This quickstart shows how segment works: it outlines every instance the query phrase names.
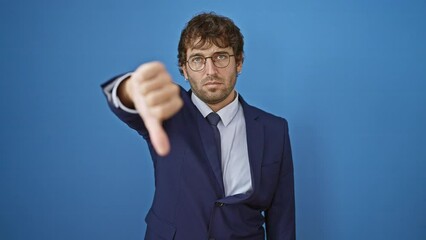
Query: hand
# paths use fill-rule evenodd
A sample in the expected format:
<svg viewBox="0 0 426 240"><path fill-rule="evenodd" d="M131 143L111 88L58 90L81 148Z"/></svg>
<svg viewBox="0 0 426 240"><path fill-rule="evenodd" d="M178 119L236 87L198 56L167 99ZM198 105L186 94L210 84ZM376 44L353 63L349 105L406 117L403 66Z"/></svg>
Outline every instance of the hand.
<svg viewBox="0 0 426 240"><path fill-rule="evenodd" d="M149 134L152 143L155 150L160 156L164 156L168 154L170 150L170 144L166 133L162 126L162 122L177 113L179 109L183 106L183 102L180 96L180 91L178 85L174 84L169 74L162 63L158 62L149 62L138 67L138 68L132 75L128 82L126 80L125 90L128 96L132 101L136 109L143 120Z"/></svg>

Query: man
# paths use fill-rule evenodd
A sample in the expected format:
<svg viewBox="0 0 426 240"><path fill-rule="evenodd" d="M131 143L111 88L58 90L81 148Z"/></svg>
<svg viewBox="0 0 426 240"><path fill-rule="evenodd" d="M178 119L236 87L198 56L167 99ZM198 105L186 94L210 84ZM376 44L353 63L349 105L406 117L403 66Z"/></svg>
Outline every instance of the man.
<svg viewBox="0 0 426 240"><path fill-rule="evenodd" d="M155 172L155 192L152 206L146 218L147 226L146 239L165 239L188 240L211 239L249 239L256 240L265 239L265 225L267 239L295 239L295 214L293 182L293 168L287 122L283 118L279 118L247 104L235 89L236 80L243 67L243 37L238 27L228 18L211 13L204 13L196 16L189 21L182 32L178 48L178 60L181 73L190 84L191 90L187 92L173 82L165 67L160 62L151 62L143 64L133 72L110 80L102 86L112 110L117 116L146 139L151 153Z"/></svg>

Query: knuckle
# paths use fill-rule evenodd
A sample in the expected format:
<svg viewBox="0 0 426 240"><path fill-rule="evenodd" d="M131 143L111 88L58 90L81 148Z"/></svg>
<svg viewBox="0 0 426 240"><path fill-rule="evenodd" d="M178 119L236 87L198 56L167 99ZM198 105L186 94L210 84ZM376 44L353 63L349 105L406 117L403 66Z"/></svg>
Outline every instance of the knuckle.
<svg viewBox="0 0 426 240"><path fill-rule="evenodd" d="M140 65L134 73L133 75L138 76L138 79L143 79L148 71L149 71L149 66L147 64L143 64L141 65Z"/></svg>
<svg viewBox="0 0 426 240"><path fill-rule="evenodd" d="M160 74L164 72L165 72L165 68L164 64L158 61L152 61L154 62L149 62L147 65L147 70L148 70L153 74Z"/></svg>
<svg viewBox="0 0 426 240"><path fill-rule="evenodd" d="M138 92L142 95L146 95L147 91L147 88L145 84L138 84Z"/></svg>
<svg viewBox="0 0 426 240"><path fill-rule="evenodd" d="M184 104L182 99L180 98L178 98L177 103L177 104L180 109L183 105Z"/></svg>
<svg viewBox="0 0 426 240"><path fill-rule="evenodd" d="M174 105L175 111L177 111L182 108L183 104L183 102L180 98L178 99L175 101L174 100Z"/></svg>
<svg viewBox="0 0 426 240"><path fill-rule="evenodd" d="M164 83L164 84L168 84L171 83L171 77L168 72L164 71L164 72L159 73L158 77L158 81L160 81Z"/></svg>
<svg viewBox="0 0 426 240"><path fill-rule="evenodd" d="M145 97L145 102L147 106L151 106L155 105L155 97L151 94L147 95Z"/></svg>
<svg viewBox="0 0 426 240"><path fill-rule="evenodd" d="M154 107L156 108L152 108L151 113L154 117L161 120L165 119L165 109L162 107Z"/></svg>
<svg viewBox="0 0 426 240"><path fill-rule="evenodd" d="M165 68L164 64L162 62L158 61L153 61L149 63L147 64L149 64L153 67L160 68Z"/></svg>
<svg viewBox="0 0 426 240"><path fill-rule="evenodd" d="M149 80L156 77L157 76L162 73L165 72L167 73L167 71L165 71L165 67L164 64L158 61L152 61L154 62L150 62L142 64L138 67L134 73L139 81L144 81Z"/></svg>
<svg viewBox="0 0 426 240"><path fill-rule="evenodd" d="M172 90L176 93L179 93L180 91L180 89L178 85L177 84L173 84Z"/></svg>
<svg viewBox="0 0 426 240"><path fill-rule="evenodd" d="M171 83L168 87L167 90L169 96L171 97L175 97L179 95L179 89L176 84Z"/></svg>

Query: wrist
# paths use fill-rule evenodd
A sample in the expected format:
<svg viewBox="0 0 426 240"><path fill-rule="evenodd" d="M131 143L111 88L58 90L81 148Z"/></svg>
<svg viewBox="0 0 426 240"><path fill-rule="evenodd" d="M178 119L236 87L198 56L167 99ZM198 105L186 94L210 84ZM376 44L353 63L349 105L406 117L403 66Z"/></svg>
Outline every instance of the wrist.
<svg viewBox="0 0 426 240"><path fill-rule="evenodd" d="M135 109L133 101L131 85L129 79L130 81L130 77L128 77L128 78L122 81L118 87L117 92L118 97L122 103L122 104L131 109Z"/></svg>

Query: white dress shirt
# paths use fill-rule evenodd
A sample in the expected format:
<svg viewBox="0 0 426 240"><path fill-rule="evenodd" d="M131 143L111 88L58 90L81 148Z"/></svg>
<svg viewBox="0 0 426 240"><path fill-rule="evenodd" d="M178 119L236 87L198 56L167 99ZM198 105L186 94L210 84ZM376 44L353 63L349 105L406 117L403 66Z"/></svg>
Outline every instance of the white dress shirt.
<svg viewBox="0 0 426 240"><path fill-rule="evenodd" d="M217 112L221 119L217 126L221 136L221 152L222 172L225 196L229 196L244 193L249 193L252 189L251 174L248 154L245 119L242 107L238 99L238 93L234 100L229 104ZM127 112L137 114L136 109L130 109L125 106L121 102L117 95L117 90L120 83L125 79L131 75L131 73L129 73L116 80L112 92L112 99L114 106ZM204 118L210 113L213 112L206 104L193 93L192 92L191 99Z"/></svg>
<svg viewBox="0 0 426 240"><path fill-rule="evenodd" d="M238 99L238 93L234 100L229 104L217 112L221 119L217 126L221 136L221 149L222 173L225 192L225 196L229 196L241 193L246 193L252 191L251 175L248 154L245 119L242 107ZM191 100L201 113L205 117L213 111L200 99L192 92Z"/></svg>

